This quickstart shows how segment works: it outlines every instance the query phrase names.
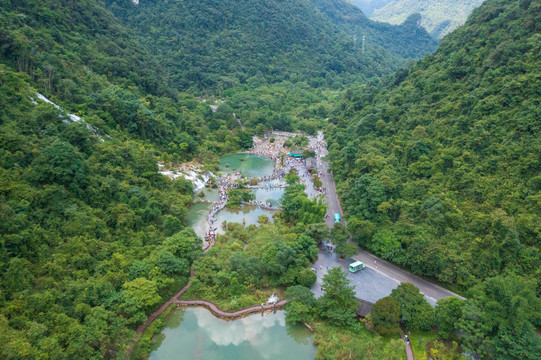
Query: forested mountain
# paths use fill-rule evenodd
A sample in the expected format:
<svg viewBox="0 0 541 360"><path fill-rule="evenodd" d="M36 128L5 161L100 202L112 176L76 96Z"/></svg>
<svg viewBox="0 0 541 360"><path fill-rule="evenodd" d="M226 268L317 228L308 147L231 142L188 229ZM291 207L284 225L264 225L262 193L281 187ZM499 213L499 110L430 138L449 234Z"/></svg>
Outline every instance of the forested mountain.
<svg viewBox="0 0 541 360"><path fill-rule="evenodd" d="M419 57L435 48L435 42L413 22L400 27L373 23L367 20L358 9L342 2L340 17L331 20L330 10L323 7L333 2L300 0L256 2L219 1L213 2L179 1L141 1L138 6L129 1L108 2L116 16L99 1L52 1L19 0L1 7L0 52L3 60L15 69L28 74L33 85L70 111L84 115L102 111L109 115L86 116L86 120L105 131L118 125L132 134L166 146L172 141L189 144L187 155L194 154L196 145L203 143L204 126L191 127L192 121L181 120L170 108L183 106L177 99L179 89L228 97L235 93L258 88L272 104L256 116L249 114L255 120L248 122L254 127L259 124L290 130L300 128L293 124L298 117L314 116L316 120L324 120L323 112L314 111L316 101L326 98L314 93L314 87L340 89L343 83L351 83L357 79L370 79L397 69L409 57ZM237 99L233 108L225 106L212 128L216 130L227 122L226 128L236 127L236 122L227 111L240 113L252 108L245 99ZM367 34L366 53L361 52L361 32L353 42L353 27L365 29ZM293 107L277 105L283 101L285 93L286 98L311 99ZM169 107L167 115L156 116L158 111L137 111L140 105L151 110L156 106ZM107 99L116 99L115 109L108 107ZM353 14L354 21L346 21L347 14ZM211 146L222 148L222 141ZM144 97L145 101L138 104L136 100Z"/></svg>
<svg viewBox="0 0 541 360"><path fill-rule="evenodd" d="M307 1L290 1L288 10L309 17L289 22L278 5L266 8L243 4L247 16L239 18L242 8L229 1L227 13L220 2L190 2L191 17L182 12L168 18L164 2L111 5L122 21L101 2L92 0L19 0L3 2L0 8L0 340L0 359L36 358L76 359L121 357L133 337L133 330L162 299L179 290L187 280L188 269L201 247L200 239L183 222L187 207L193 200L191 183L180 179L172 181L157 174L159 160L186 161L194 159L210 165L217 154L232 153L251 145L251 132L241 130L229 107L223 105L214 114L205 103L178 89L209 89L216 92L238 82L256 86L289 79L285 86L297 87L294 75L317 86L349 81L345 75L359 72L358 79L388 73L404 61L398 50L386 51L380 44L368 44L365 63L360 48L353 48L350 40L337 41L345 32ZM294 119L275 116L247 123L254 126L261 122L276 128L297 128ZM153 24L141 22L139 31L128 20L146 6ZM298 86L312 104L319 98L306 82ZM426 40L416 57L434 47L426 33L412 34ZM235 21L235 27L220 25L225 16ZM43 93L60 107L41 101ZM239 75L233 82L215 80ZM82 117L75 122L66 112ZM174 33L180 20L179 39ZM386 27L406 32L405 27ZM92 126L102 137L95 136Z"/></svg>
<svg viewBox="0 0 541 360"><path fill-rule="evenodd" d="M123 357L138 324L163 300L185 285L191 264L201 251L201 241L183 221L188 207L194 201L191 183L181 179L171 181L158 174L158 161L184 162L196 160L211 168L219 155L249 148L254 133L261 134L268 129L315 131L332 119L327 131L331 158L353 239L378 255L465 292L469 299L446 324L451 338L458 328L465 349L487 358L534 358L538 353L541 306L539 302L541 217L540 132L541 21L539 0L488 0L464 26L443 40L440 49L409 69L390 75L410 58L419 58L435 48L435 41L417 25L419 15L413 15L401 26L372 22L349 3L341 0L140 0L0 0L0 359L75 359ZM240 115L248 130L242 130L233 113ZM205 100L222 104L213 113ZM380 77L392 77L390 84L377 85ZM338 90L350 86L338 103ZM58 105L49 104L41 93Z"/></svg>
<svg viewBox="0 0 541 360"><path fill-rule="evenodd" d="M192 229L183 226L187 207L193 200L192 183L181 179L173 181L157 174L159 161L168 158L176 162L190 160L197 154L199 160L207 162L216 154L236 151L247 145L240 140L252 137L241 130L231 114L215 113L191 95L180 93L169 86L164 68L142 44L98 1L5 1L0 8L0 339L0 359L37 358L66 359L119 358L133 338L133 330L159 302L185 285L190 264L202 246ZM67 111L82 116L81 120L40 99L39 90ZM87 124L98 128L99 138Z"/></svg>
<svg viewBox="0 0 541 360"><path fill-rule="evenodd" d="M384 6L378 9L375 9L370 18L374 20L386 22L392 24L400 24L406 20L410 15L417 13L421 14L421 25L435 38L440 39L444 36L463 24L472 10L482 4L484 0L395 0L389 2Z"/></svg>
<svg viewBox="0 0 541 360"><path fill-rule="evenodd" d="M306 81L313 86L337 87L342 83L360 79L364 80L387 73L398 68L405 58L418 58L431 51L436 44L425 31L410 23L398 27L369 21L357 8L341 0L296 0L276 1L223 0L201 1L192 0L172 1L142 1L136 6L128 0L106 0L110 9L142 38L145 45L169 70L170 82L180 89L217 91L246 83L252 86L289 80L293 82ZM361 48L361 38L364 34L367 38L364 54ZM353 35L357 36L358 41L354 42Z"/></svg>
<svg viewBox="0 0 541 360"><path fill-rule="evenodd" d="M350 229L356 241L380 256L463 291L468 300L451 327L451 333L458 330L465 349L487 359L539 359L540 341L536 331L541 325L541 302L539 296L541 260L539 249L541 237L541 20L541 2L533 0L512 1L490 0L475 10L465 25L443 39L438 50L409 69L398 72L394 80L382 89L364 86L346 91L343 97L341 109L332 119L334 125L328 127L330 157Z"/></svg>

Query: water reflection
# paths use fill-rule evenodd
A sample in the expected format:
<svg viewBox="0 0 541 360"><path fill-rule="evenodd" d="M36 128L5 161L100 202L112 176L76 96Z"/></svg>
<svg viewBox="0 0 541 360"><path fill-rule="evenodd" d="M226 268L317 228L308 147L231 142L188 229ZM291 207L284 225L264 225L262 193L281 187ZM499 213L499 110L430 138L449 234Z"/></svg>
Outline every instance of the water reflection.
<svg viewBox="0 0 541 360"><path fill-rule="evenodd" d="M264 209L254 206L243 206L237 209L232 209L226 208L217 213L215 225L217 228L217 233L222 234L225 232L221 225L223 221L243 224L246 226L253 225L259 225L258 221L259 215L266 215L272 223L273 221L273 215L277 212L272 210ZM187 225L193 228L197 235L203 238L208 231L207 215L214 205L206 202L195 204L189 208L186 218ZM274 205L279 204L279 201L284 192L283 188L277 188L273 189L255 189L251 190L256 196L256 200L266 202L270 200ZM219 197L217 189L203 188L204 197L200 197L196 195L196 200L199 199L205 201L218 201Z"/></svg>
<svg viewBox="0 0 541 360"><path fill-rule="evenodd" d="M264 315L258 314L232 321L227 321L214 317L209 311L199 308L191 308L184 311L179 315L175 312L167 322L167 327L162 331L162 335L150 356L153 360L168 359L203 359L207 360L218 359L233 359L238 360L251 359L313 359L315 355L315 349L311 341L311 333L302 326L286 326L284 310ZM184 319L179 325L177 317L183 315Z"/></svg>
<svg viewBox="0 0 541 360"><path fill-rule="evenodd" d="M235 154L233 155L225 156L220 159L219 165L222 172L226 173L239 172L243 175L249 177L253 177L268 176L272 175L274 168L274 164L273 160L267 157L253 154Z"/></svg>
<svg viewBox="0 0 541 360"><path fill-rule="evenodd" d="M187 225L193 228L195 232L199 237L203 238L208 230L207 216L209 212L212 207L212 204L206 203L197 203L190 207L187 214L186 219Z"/></svg>
<svg viewBox="0 0 541 360"><path fill-rule="evenodd" d="M244 206L238 209L230 209L226 208L222 210L216 214L217 233L221 234L225 233L221 225L223 221L227 221L229 223L235 223L244 224L245 226L254 225L259 225L258 221L259 215L266 215L272 223L274 221L272 217L276 212L276 211L264 209L259 207L253 206Z"/></svg>
<svg viewBox="0 0 541 360"><path fill-rule="evenodd" d="M281 198L284 193L284 189L282 188L264 189L266 188L257 188L259 189L254 189L250 191L255 194L257 202L258 201L262 201L266 202L270 200L275 204L279 204Z"/></svg>

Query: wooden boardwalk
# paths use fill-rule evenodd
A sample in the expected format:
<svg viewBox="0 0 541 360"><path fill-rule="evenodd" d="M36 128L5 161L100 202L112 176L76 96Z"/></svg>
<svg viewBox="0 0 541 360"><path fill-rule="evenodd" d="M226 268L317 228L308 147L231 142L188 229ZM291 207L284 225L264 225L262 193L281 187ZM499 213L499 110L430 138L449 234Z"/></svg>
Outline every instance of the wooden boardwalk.
<svg viewBox="0 0 541 360"><path fill-rule="evenodd" d="M178 299L173 302L179 306L188 307L193 306L204 307L208 309L214 315L223 319L231 320L243 317L253 313L270 311L275 310L281 309L287 304L287 300L282 300L274 304L261 305L257 305L241 309L237 311L233 312L229 312L222 310L215 304L209 301L203 300L178 300Z"/></svg>
<svg viewBox="0 0 541 360"><path fill-rule="evenodd" d="M192 285L190 280L185 286L167 301L162 304L159 308L148 316L147 321L136 329L136 335L132 344L127 350L128 357L132 353L141 337L147 329L170 305L174 304L185 307L194 306L205 307L216 316L225 319L231 320L243 317L253 313L270 311L283 308L287 304L287 300L282 300L274 304L262 305L257 305L250 307L244 308L234 312L229 312L222 310L215 304L209 301L203 300L178 300L188 289ZM214 242L202 252L205 253L211 249L214 245ZM190 268L190 279L194 277L194 273L193 268Z"/></svg>

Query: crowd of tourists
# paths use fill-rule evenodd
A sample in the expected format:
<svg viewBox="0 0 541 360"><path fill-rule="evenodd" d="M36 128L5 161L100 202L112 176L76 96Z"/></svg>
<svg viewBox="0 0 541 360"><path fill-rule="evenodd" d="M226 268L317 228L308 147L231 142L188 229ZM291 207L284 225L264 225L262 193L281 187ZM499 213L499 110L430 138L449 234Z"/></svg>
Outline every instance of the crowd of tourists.
<svg viewBox="0 0 541 360"><path fill-rule="evenodd" d="M296 169L297 173L300 178L300 183L306 186L306 192L309 198L313 198L324 193L326 190L324 187L316 188L313 181L313 175L307 168L305 159L299 158L286 157L283 146L285 138L298 135L293 133L281 132L273 132L272 134L279 137L272 143L268 140L255 139L254 146L247 152L269 157L275 162L275 168L272 175L259 177L244 177L239 173L221 176L218 180L219 201L214 202L214 207L210 210L207 218L209 226L208 239L210 246L215 242L217 228L215 215L226 206L228 200L227 189L238 187L238 183L234 180L249 180L268 181L278 179L284 177L292 169ZM321 160L322 152L327 150L321 133L317 138L311 138L311 143L310 150L316 150L316 163ZM273 209L273 205L262 201L251 200L245 204L260 206ZM320 171L317 171L317 175L321 178L324 174ZM278 187L282 185L268 185Z"/></svg>
<svg viewBox="0 0 541 360"><path fill-rule="evenodd" d="M218 186L219 200L215 202L214 206L209 212L207 219L209 227L209 231L207 235L208 242L210 246L214 243L216 236L216 232L217 228L215 224L216 220L215 215L226 206L228 200L227 189L235 188L239 185L233 181L234 176L239 175L238 173L236 174L223 176L218 179Z"/></svg>

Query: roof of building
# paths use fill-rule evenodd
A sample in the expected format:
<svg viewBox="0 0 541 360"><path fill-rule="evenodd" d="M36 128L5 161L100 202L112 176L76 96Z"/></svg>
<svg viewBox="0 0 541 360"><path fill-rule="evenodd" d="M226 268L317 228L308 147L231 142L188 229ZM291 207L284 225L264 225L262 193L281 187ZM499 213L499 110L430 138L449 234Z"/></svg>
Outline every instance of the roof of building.
<svg viewBox="0 0 541 360"><path fill-rule="evenodd" d="M357 311L357 315L363 317L363 318L367 316L371 311L374 304L368 301L357 298L356 298L359 303L359 305Z"/></svg>
<svg viewBox="0 0 541 360"><path fill-rule="evenodd" d="M305 152L302 150L292 150L290 153L290 155L301 155Z"/></svg>
<svg viewBox="0 0 541 360"><path fill-rule="evenodd" d="M314 158L307 158L306 161L306 166L308 170L315 169L316 167L316 163Z"/></svg>

